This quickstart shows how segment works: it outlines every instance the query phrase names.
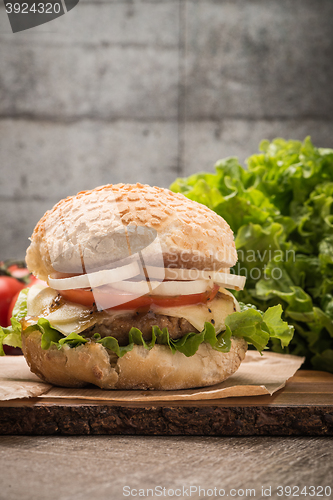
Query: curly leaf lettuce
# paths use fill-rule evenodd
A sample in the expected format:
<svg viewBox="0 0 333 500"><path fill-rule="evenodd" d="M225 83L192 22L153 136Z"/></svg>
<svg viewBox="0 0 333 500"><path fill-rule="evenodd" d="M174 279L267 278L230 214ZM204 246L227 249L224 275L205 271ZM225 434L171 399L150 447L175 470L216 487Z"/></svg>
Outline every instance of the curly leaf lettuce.
<svg viewBox="0 0 333 500"><path fill-rule="evenodd" d="M178 351L189 357L196 353L201 343L208 342L213 348L222 352L229 352L231 346L231 342L228 334L224 332L217 337L214 326L206 321L204 329L200 334L192 332L185 335L181 338L176 340L171 339L167 328L160 329L157 325L152 327L152 339L148 342L143 339L142 332L133 326L129 332L129 344L126 346L119 346L118 341L112 337L106 337L95 340L99 343L121 357L129 351L132 350L134 345L142 345L145 349L150 350L156 345L166 345L174 353Z"/></svg>
<svg viewBox="0 0 333 500"><path fill-rule="evenodd" d="M281 304L268 309L263 313L255 308L248 305L241 304L241 312L237 312L230 315L226 318L226 327L228 332L236 337L243 337L248 343L253 345L260 352L266 347L270 338L280 339L282 347L287 346L293 337L293 327L289 325L281 319L282 309Z"/></svg>
<svg viewBox="0 0 333 500"><path fill-rule="evenodd" d="M248 168L244 169L235 157L219 161L216 165L216 173L201 173L177 180L171 185L171 189L208 206L227 220L235 234L235 239L239 260L234 272L247 276L246 290L235 293L239 300L251 303L263 311L280 303L283 309L283 315L295 329L295 334L288 347L283 347L272 337L269 346L275 351L307 356L307 366L333 372L332 354L333 348L333 149L316 148L308 137L304 142L280 139L261 141L259 154L253 155L247 159Z"/></svg>

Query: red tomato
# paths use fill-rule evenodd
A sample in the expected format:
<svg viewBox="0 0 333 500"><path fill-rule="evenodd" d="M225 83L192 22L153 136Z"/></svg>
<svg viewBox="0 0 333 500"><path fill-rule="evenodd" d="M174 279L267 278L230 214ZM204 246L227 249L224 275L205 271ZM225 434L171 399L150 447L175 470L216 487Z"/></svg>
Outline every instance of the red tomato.
<svg viewBox="0 0 333 500"><path fill-rule="evenodd" d="M25 287L27 287L31 286L37 282L41 282L41 280L40 280L30 273L30 271L25 267L20 267L15 264L13 264L7 268L7 270L11 275L12 276L18 279L27 278L26 282Z"/></svg>
<svg viewBox="0 0 333 500"><path fill-rule="evenodd" d="M66 300L83 305L88 307L92 307L94 305L95 301L94 297L92 292L82 289L73 289L71 290L67 290L59 291L60 295Z"/></svg>
<svg viewBox="0 0 333 500"><path fill-rule="evenodd" d="M13 298L16 294L26 286L25 284L12 277L6 276L0 276L0 325L5 327L8 326L8 311Z"/></svg>
<svg viewBox="0 0 333 500"><path fill-rule="evenodd" d="M29 271L26 267L19 267L18 265L14 264L12 265L10 265L7 270L13 277L18 278L22 278L28 276L29 276L30 272Z"/></svg>
<svg viewBox="0 0 333 500"><path fill-rule="evenodd" d="M127 301L126 303L113 307L112 309L117 310L138 309L148 307L152 305L156 305L162 307L173 307L196 304L201 303L205 303L209 300L213 300L217 293L219 288L216 284L212 290L197 294L172 297L145 295L131 300L131 294L121 293ZM63 298L71 302L78 303L91 308L95 303L93 292L86 290L78 289L76 290L69 290L59 291L59 292Z"/></svg>

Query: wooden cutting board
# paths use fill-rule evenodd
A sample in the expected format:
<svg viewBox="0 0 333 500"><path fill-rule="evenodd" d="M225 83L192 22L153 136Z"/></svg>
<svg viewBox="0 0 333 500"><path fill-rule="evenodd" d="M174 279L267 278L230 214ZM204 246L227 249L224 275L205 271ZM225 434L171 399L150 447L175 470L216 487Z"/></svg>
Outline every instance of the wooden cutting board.
<svg viewBox="0 0 333 500"><path fill-rule="evenodd" d="M333 375L329 373L299 370L285 387L272 396L245 397L216 400L173 402L144 402L128 403L73 400L61 400L44 397L40 398L13 400L0 402L0 435L95 435L99 434L138 435L183 435L240 436L263 435L290 436L302 435L313 436L333 436Z"/></svg>

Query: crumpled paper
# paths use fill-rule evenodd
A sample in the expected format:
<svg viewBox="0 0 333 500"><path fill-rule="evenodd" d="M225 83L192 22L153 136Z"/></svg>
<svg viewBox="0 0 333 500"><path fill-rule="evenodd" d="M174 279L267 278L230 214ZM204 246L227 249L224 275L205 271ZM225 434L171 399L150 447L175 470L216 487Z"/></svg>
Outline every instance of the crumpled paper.
<svg viewBox="0 0 333 500"><path fill-rule="evenodd" d="M68 399L78 399L82 400L130 402L202 400L207 400L231 397L271 395L285 386L288 379L292 377L304 362L304 358L290 355L283 355L265 351L262 357L257 351L248 351L245 359L236 373L220 384L203 388L170 391L112 390L104 390L91 386L81 389L58 388L43 382L36 376L30 372L29 368L23 356L9 356L0 358L0 400L5 400L34 397L53 399L57 402Z"/></svg>

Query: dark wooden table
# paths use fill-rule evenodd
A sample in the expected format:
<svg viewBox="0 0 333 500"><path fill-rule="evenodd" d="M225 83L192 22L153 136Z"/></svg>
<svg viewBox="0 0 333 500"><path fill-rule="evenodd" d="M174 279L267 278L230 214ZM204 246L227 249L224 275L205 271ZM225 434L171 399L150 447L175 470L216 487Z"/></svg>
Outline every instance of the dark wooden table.
<svg viewBox="0 0 333 500"><path fill-rule="evenodd" d="M3 433L60 434L24 436L16 435L0 436L0 500L117 500L125 498L180 498L202 499L207 498L270 498L275 500L292 498L289 493L299 494L299 498L333 498L333 437L312 437L318 434L332 434L333 376L317 372L299 371L283 390L271 397L245 398L232 398L225 400L163 405L159 403L120 405L116 403L107 405L92 401L84 404L76 400L59 403L48 399L2 402L0 406L0 427ZM93 435L101 432L113 434L168 434L167 436L119 435ZM223 434L263 434L267 436L223 437ZM294 436L272 437L274 433ZM220 436L194 436L207 433ZM67 434L91 434L87 436L63 435ZM297 433L313 435L295 437Z"/></svg>
<svg viewBox="0 0 333 500"><path fill-rule="evenodd" d="M240 398L229 398L217 400L174 402L146 402L142 403L69 400L46 398L6 401L0 403L0 434L5 435L87 435L109 434L164 435L245 436L257 435L278 436L333 436L333 375L324 372L298 371L283 389L271 396L264 396Z"/></svg>

